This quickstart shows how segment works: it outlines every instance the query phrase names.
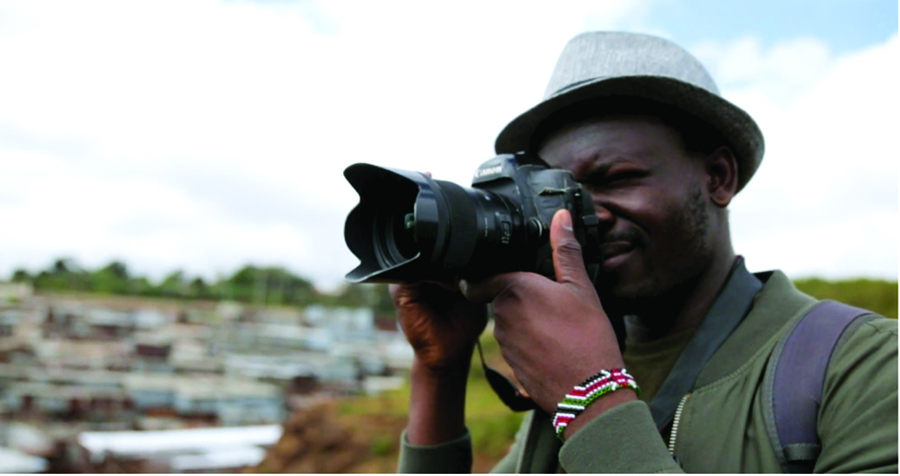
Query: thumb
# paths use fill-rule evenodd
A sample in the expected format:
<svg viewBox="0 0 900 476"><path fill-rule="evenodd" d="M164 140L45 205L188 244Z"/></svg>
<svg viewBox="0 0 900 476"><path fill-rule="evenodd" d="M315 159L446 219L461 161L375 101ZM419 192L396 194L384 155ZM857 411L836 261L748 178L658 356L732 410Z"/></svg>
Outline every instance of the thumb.
<svg viewBox="0 0 900 476"><path fill-rule="evenodd" d="M571 214L568 210L560 209L553 216L550 232L550 240L552 251L552 256L557 282L564 284L573 284L579 287L593 287L591 283L584 265L581 246L574 234Z"/></svg>

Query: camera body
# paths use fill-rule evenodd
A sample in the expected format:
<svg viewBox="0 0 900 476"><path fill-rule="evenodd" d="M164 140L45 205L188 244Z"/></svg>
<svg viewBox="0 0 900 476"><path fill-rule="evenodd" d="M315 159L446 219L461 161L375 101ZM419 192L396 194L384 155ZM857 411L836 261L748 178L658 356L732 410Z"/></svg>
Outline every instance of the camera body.
<svg viewBox="0 0 900 476"><path fill-rule="evenodd" d="M521 153L500 155L485 162L475 171L471 188L465 188L451 182L436 180L417 172L383 168L368 164L355 164L345 170L344 175L360 196L360 203L349 213L345 226L345 239L349 248L362 262L345 277L352 282L391 282L398 283L461 278L476 280L504 272L528 270L555 279L549 236L550 224L555 211L565 208L572 213L574 233L581 245L588 274L594 282L600 269L598 222L590 194L583 190L568 171L550 168L537 156Z"/></svg>

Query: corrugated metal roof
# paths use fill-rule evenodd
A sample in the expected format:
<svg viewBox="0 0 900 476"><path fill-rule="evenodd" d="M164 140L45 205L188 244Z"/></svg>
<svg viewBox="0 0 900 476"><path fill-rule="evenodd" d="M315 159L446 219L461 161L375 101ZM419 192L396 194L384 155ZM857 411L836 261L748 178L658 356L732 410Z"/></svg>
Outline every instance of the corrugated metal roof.
<svg viewBox="0 0 900 476"><path fill-rule="evenodd" d="M4 447L0 447L0 474L15 473L39 473L44 472L47 468L47 463L45 459L28 455L19 451Z"/></svg>
<svg viewBox="0 0 900 476"><path fill-rule="evenodd" d="M282 425L271 425L155 431L95 432L83 432L78 437L78 443L91 453L99 453L108 452L117 454L138 456L162 453L194 452L203 453L212 453L225 448L257 446L270 446L277 442L283 432Z"/></svg>
<svg viewBox="0 0 900 476"><path fill-rule="evenodd" d="M230 448L193 455L179 455L171 458L170 465L172 471L177 472L238 468L257 465L262 461L266 453L264 449L254 446Z"/></svg>

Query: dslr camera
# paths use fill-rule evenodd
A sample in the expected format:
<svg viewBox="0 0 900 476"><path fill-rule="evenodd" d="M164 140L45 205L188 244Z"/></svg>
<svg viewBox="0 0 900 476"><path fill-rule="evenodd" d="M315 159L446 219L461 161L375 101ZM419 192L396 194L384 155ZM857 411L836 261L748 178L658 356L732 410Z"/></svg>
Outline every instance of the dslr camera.
<svg viewBox="0 0 900 476"><path fill-rule="evenodd" d="M475 171L471 188L465 188L452 182L435 180L422 173L358 163L346 168L343 174L360 196L360 202L348 215L345 225L345 242L361 263L345 277L352 283L377 282L404 283L428 280L440 281L461 278L475 280L510 271L531 271L555 280L549 236L550 224L555 211L565 208L571 212L575 236L581 244L586 268L591 279L595 283L600 267L598 222L591 197L568 171L550 168L538 156L521 153L500 155L484 163Z"/></svg>

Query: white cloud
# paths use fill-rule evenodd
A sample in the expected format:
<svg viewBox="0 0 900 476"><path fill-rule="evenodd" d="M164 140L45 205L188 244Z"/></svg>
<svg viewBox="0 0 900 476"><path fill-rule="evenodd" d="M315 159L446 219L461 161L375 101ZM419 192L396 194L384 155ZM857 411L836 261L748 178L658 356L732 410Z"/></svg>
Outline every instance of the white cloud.
<svg viewBox="0 0 900 476"><path fill-rule="evenodd" d="M0 41L0 169L0 249L0 277L18 266L43 267L55 256L67 254L92 267L114 258L125 259L135 270L159 277L177 267L211 276L249 262L283 264L330 287L357 263L343 243L343 219L358 199L340 172L355 161L433 172L438 178L467 183L475 166L492 155L493 138L503 125L538 101L563 43L587 25L611 28L638 25L646 2L562 2L550 7L522 2L396 2L336 1L273 5L203 0L192 2L3 2Z"/></svg>
<svg viewBox="0 0 900 476"><path fill-rule="evenodd" d="M737 250L747 256L748 264L754 269L782 268L794 277L815 275L828 277L871 276L898 279L898 162L894 137L900 128L896 112L900 105L896 85L900 79L897 68L898 40L895 36L885 43L837 58L825 66L812 66L811 70L827 70L812 87L799 93L792 101L776 102L776 98L754 88L752 82L742 88L724 91L724 96L745 108L757 121L766 136L766 156L757 174L732 206L733 235ZM798 48L798 64L803 54Z"/></svg>
<svg viewBox="0 0 900 476"><path fill-rule="evenodd" d="M692 48L692 52L709 68L721 89L754 91L762 93L776 103L788 103L811 88L826 76L834 63L834 59L827 44L820 39L804 37L781 41L766 50L760 37L750 35L737 38L726 44L711 42L704 42Z"/></svg>

